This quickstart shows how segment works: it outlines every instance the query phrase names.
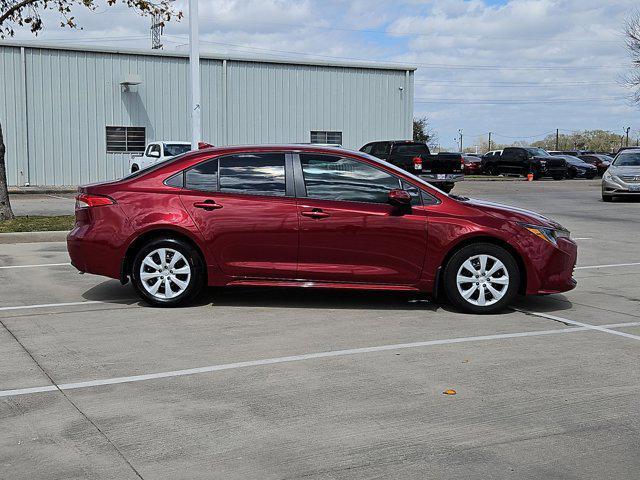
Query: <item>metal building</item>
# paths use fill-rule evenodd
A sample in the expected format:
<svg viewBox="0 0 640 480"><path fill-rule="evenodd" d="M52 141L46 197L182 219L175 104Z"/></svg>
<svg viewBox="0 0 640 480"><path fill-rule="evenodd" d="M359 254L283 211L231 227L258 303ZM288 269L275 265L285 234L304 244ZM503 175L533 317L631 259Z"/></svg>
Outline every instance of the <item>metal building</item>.
<svg viewBox="0 0 640 480"><path fill-rule="evenodd" d="M188 55L176 52L64 46L38 43L0 42L0 116L7 148L8 181L10 185L71 185L121 177L126 173L129 157L143 149L144 143L154 140L190 140ZM414 67L384 64L332 62L211 55L201 57L202 115L203 140L214 145L267 143L339 143L348 148L358 148L372 140L412 137Z"/></svg>

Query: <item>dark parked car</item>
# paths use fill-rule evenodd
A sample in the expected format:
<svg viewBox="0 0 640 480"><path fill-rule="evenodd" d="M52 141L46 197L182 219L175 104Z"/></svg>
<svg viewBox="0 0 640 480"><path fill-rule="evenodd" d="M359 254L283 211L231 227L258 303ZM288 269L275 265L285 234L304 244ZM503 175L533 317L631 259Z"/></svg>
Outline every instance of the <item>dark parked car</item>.
<svg viewBox="0 0 640 480"><path fill-rule="evenodd" d="M418 176L435 186L448 193L453 189L455 183L464 179L461 153L440 153L433 156L425 143L403 140L397 141L381 141L368 143L359 150L386 161Z"/></svg>
<svg viewBox="0 0 640 480"><path fill-rule="evenodd" d="M572 179L575 178L580 178L593 179L597 174L597 167L580 159L580 158L569 155L558 155L555 157L560 157L566 160L567 164L567 177Z"/></svg>
<svg viewBox="0 0 640 480"><path fill-rule="evenodd" d="M225 147L193 151L119 180L79 187L76 205L76 223L67 240L71 262L78 270L131 282L140 296L151 305L174 306L190 301L205 286L252 286L307 287L431 292L436 298L443 293L457 308L474 313L491 313L505 308L518 294L547 294L568 291L577 284L572 276L578 250L568 231L555 221L521 209L447 195L409 172L364 153L333 148L293 145Z"/></svg>
<svg viewBox="0 0 640 480"><path fill-rule="evenodd" d="M610 165L613 159L607 155L601 154L586 154L578 156L580 159L596 167L598 176L602 176L607 169Z"/></svg>
<svg viewBox="0 0 640 480"><path fill-rule="evenodd" d="M463 154L463 171L465 175L477 175L482 174L482 160L480 156L469 154Z"/></svg>
<svg viewBox="0 0 640 480"><path fill-rule="evenodd" d="M489 175L508 174L513 174L526 176L531 173L535 179L539 179L543 177L551 177L557 180L565 178L567 174L567 162L562 158L551 156L543 149L531 147L508 147L503 150L501 155L497 156L489 156L485 155L483 158L483 171Z"/></svg>

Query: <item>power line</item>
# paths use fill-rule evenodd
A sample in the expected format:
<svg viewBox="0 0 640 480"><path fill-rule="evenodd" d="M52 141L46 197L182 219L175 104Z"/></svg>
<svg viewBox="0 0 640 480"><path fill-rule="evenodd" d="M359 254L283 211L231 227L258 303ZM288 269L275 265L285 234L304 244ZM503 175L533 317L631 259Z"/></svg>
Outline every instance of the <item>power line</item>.
<svg viewBox="0 0 640 480"><path fill-rule="evenodd" d="M512 71L517 70L548 70L553 71L572 70L607 69L620 68L620 65L591 65L587 66L561 65L553 65L519 66L507 65L503 66L499 65L473 65L457 64L421 63L408 61L402 62L385 60L385 63L403 65L410 63L418 67L438 69L453 69L498 70L508 70ZM230 43L201 40L200 42L204 44L218 45L242 49L283 54L309 56L319 58L325 58L339 60L371 62L380 61L377 59L370 59L355 57L334 56L295 51L273 49ZM170 35L175 38L183 38L177 35Z"/></svg>
<svg viewBox="0 0 640 480"><path fill-rule="evenodd" d="M434 38L456 38L486 40L513 40L512 36L470 35L468 33L460 34L445 33L439 32L427 33L411 31L391 30L367 29L362 29L339 26L330 26L312 25L307 23L293 24L250 19L247 23L262 25L274 25L290 27L320 29L320 30L341 31L364 33L376 33L393 36L414 36ZM620 44L621 40L605 40L589 38L573 38L551 39L547 36L524 36L518 35L518 39L525 40L543 40L546 42L551 42L564 43L569 42L592 43ZM224 19L224 17L216 16L202 16L199 18L219 21ZM248 21L243 18L243 22Z"/></svg>

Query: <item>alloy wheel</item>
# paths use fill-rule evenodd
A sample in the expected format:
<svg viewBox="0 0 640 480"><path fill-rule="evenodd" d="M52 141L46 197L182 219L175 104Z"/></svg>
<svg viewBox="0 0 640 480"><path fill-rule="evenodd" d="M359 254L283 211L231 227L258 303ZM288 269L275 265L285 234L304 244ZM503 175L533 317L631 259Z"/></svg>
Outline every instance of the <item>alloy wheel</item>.
<svg viewBox="0 0 640 480"><path fill-rule="evenodd" d="M463 299L472 305L481 306L487 306L495 304L502 299L507 292L509 287L509 276L506 265L498 259L490 255L482 254L472 256L463 263L458 270L456 278L456 284L459 292Z"/></svg>
<svg viewBox="0 0 640 480"><path fill-rule="evenodd" d="M141 263L139 273L142 286L152 296L159 299L171 299L183 294L190 284L192 274L190 265L184 255L172 248L159 248L148 253Z"/></svg>

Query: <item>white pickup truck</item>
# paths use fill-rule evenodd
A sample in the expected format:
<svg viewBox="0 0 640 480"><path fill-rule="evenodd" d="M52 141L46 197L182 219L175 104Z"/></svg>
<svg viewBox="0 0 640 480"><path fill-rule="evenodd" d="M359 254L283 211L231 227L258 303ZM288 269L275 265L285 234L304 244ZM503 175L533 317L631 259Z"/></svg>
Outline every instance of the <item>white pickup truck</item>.
<svg viewBox="0 0 640 480"><path fill-rule="evenodd" d="M148 144L142 156L132 156L129 162L129 171L132 173L150 166L154 164L168 160L176 156L187 152L191 150L191 145L189 142L175 141L161 141L159 142L152 142Z"/></svg>

